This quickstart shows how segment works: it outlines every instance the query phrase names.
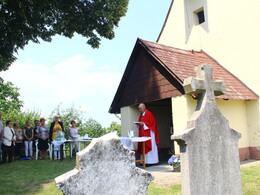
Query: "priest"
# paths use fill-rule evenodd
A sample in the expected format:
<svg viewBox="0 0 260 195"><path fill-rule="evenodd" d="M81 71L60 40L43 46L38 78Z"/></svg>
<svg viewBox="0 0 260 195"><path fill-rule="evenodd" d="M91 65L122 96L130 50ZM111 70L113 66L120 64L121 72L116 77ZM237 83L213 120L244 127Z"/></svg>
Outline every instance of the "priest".
<svg viewBox="0 0 260 195"><path fill-rule="evenodd" d="M146 141L145 144L146 164L151 165L151 164L155 164L159 162L158 155L158 150L157 146L160 140L160 139L155 118L152 112L147 109L146 108L145 104L141 103L138 107L138 108L141 113L139 117L139 119L137 123L138 127L138 136L141 137L151 137L151 140ZM138 153L142 154L142 143L138 143Z"/></svg>

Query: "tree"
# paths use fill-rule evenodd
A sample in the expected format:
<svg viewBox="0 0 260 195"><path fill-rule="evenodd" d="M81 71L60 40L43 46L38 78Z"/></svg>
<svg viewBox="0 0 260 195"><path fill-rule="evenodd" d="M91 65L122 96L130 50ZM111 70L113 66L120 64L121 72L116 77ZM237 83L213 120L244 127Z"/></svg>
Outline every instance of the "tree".
<svg viewBox="0 0 260 195"><path fill-rule="evenodd" d="M91 118L83 124L82 131L83 129L82 133L83 135L87 133L89 137L96 138L101 136L105 134L106 134L106 132L105 128L102 127L100 123L99 123L95 120Z"/></svg>
<svg viewBox="0 0 260 195"><path fill-rule="evenodd" d="M39 43L39 39L50 42L52 37L57 34L70 38L76 33L77 33L87 38L87 44L91 45L94 48L98 48L102 37L109 39L114 38L114 28L117 27L121 17L126 13L129 0L63 0L0 0L0 71L7 70L10 65L17 58L13 55L19 49L23 49L26 44L30 41L37 43Z"/></svg>
<svg viewBox="0 0 260 195"><path fill-rule="evenodd" d="M54 116L58 116L60 117L60 121L62 121L64 126L64 129L66 137L67 137L68 133L68 128L69 128L71 124L70 125L71 120L75 120L78 127L80 127L80 132L82 127L81 127L84 122L83 112L78 109L74 108L73 106L68 108L62 108L62 104L59 104L51 113L49 117L49 125L50 127L50 123L53 122L53 118Z"/></svg>
<svg viewBox="0 0 260 195"><path fill-rule="evenodd" d="M14 123L19 123L21 128L24 128L26 124L25 124L27 120L29 120L31 121L31 125L34 126L34 120L39 120L41 115L40 112L35 110L31 111L23 111L10 109L10 110L7 111L3 113L3 121L10 120Z"/></svg>
<svg viewBox="0 0 260 195"><path fill-rule="evenodd" d="M25 125L26 120L30 120L32 125L34 120L39 120L40 116L40 112L35 110L31 111L27 110L28 111L20 111L23 106L23 102L18 98L20 97L19 88L15 87L11 82L4 82L4 81L0 76L0 106L2 113L3 111L3 116L2 118L4 122L7 120L12 120L12 122L21 124L20 125L22 129Z"/></svg>
<svg viewBox="0 0 260 195"><path fill-rule="evenodd" d="M95 120L90 118L87 122L83 116L83 112L78 109L74 108L73 106L69 108L62 108L62 104L59 104L52 112L49 118L49 126L52 121L54 116L58 116L60 117L60 121L62 121L64 126L65 136L68 137L68 129L70 125L70 121L73 120L77 121L76 122L76 126L78 126L79 127L80 135L83 136L87 133L89 137L99 137L105 134L106 133L106 129L102 127L102 125Z"/></svg>
<svg viewBox="0 0 260 195"><path fill-rule="evenodd" d="M15 87L11 82L4 82L4 81L1 77L0 79L0 107L2 112L5 113L12 110L20 111L23 105L23 100L22 102L19 98L20 94L19 92L19 88Z"/></svg>
<svg viewBox="0 0 260 195"><path fill-rule="evenodd" d="M121 125L116 122L113 121L107 129L106 127L106 132L108 133L116 131L119 137L120 135L121 137L122 132L121 134Z"/></svg>

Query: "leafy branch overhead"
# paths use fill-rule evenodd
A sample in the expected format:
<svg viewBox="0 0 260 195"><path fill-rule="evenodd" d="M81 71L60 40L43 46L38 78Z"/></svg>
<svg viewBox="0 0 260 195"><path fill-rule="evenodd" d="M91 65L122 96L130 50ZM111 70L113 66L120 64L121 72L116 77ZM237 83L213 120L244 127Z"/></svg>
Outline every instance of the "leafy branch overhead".
<svg viewBox="0 0 260 195"><path fill-rule="evenodd" d="M126 13L129 0L0 0L0 71L7 69L16 58L14 54L19 49L23 49L26 44L30 41L37 43L39 43L39 39L50 42L52 36L58 34L69 38L73 37L74 33L77 33L87 38L87 44L91 45L94 48L98 48L102 37L109 39L114 39L114 28L117 27L121 17Z"/></svg>
<svg viewBox="0 0 260 195"><path fill-rule="evenodd" d="M4 81L1 77L0 79L0 111L4 112L4 113L8 111L9 110L17 110L19 111L23 106L23 101L20 100L20 95L19 88L15 87L11 82L4 82Z"/></svg>

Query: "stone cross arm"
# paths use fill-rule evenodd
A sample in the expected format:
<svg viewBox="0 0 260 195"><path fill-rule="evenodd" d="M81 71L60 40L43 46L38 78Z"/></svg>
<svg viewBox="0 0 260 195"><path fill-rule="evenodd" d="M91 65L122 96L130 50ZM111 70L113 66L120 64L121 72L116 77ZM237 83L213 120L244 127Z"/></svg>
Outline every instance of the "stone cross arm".
<svg viewBox="0 0 260 195"><path fill-rule="evenodd" d="M195 68L196 76L196 78L192 77L185 79L183 84L184 88L186 94L192 93L197 94L201 94L205 95L203 97L207 100L215 100L215 96L221 95L225 93L225 86L224 81L215 80L215 82L212 78L212 68L209 64L204 64Z"/></svg>

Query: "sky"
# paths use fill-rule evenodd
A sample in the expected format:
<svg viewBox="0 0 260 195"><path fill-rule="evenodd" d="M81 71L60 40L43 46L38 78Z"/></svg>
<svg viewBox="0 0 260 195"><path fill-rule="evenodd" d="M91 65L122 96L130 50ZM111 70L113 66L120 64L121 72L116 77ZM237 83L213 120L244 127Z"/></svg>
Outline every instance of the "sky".
<svg viewBox="0 0 260 195"><path fill-rule="evenodd" d="M93 118L104 127L108 127L112 121L121 122L114 114L107 113L111 104L137 39L138 38L154 42L156 42L166 17L171 1L172 0L130 0L126 16L122 17L117 28L115 30L115 38L111 40L102 39L99 49L93 49L86 43L87 39L77 34L71 39L59 36L53 37L52 43L41 41L40 45L31 42L22 50L18 50L17 59L6 72L0 72L0 76L6 81L10 81L20 89L20 98L24 103L23 110L36 110L40 112L43 117L48 118L57 105L62 104L62 108L73 107L82 111L85 119Z"/></svg>

